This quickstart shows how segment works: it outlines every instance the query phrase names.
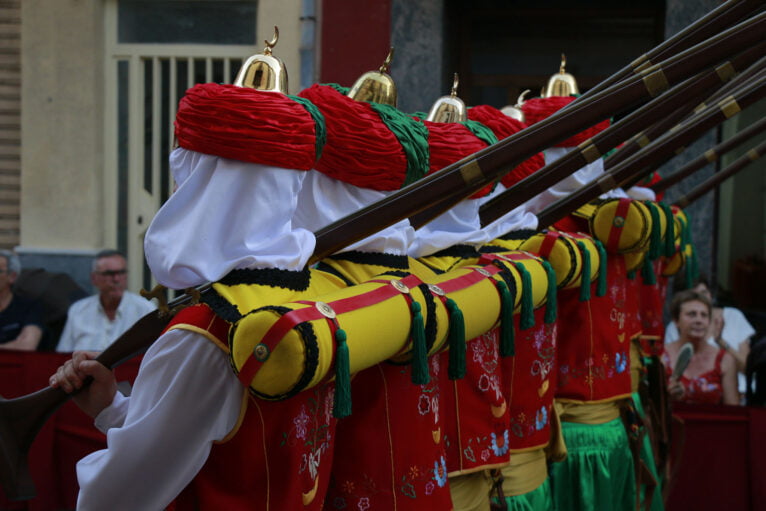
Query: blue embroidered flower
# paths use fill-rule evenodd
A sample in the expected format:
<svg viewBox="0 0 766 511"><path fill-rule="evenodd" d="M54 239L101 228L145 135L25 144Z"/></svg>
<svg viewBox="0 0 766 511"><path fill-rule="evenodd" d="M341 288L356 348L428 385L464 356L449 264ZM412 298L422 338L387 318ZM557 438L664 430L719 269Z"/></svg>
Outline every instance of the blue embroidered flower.
<svg viewBox="0 0 766 511"><path fill-rule="evenodd" d="M434 478L436 482L439 487L444 487L447 482L447 474L446 461L444 456L441 456L439 461L434 461Z"/></svg>
<svg viewBox="0 0 766 511"><path fill-rule="evenodd" d="M538 431L542 430L548 422L548 413L547 408L544 406L536 413L535 428Z"/></svg>
<svg viewBox="0 0 766 511"><path fill-rule="evenodd" d="M509 450L509 431L507 428L503 433L503 438L502 445L498 445L497 436L493 431L491 434L491 444L490 446L495 456L502 456L506 454Z"/></svg>
<svg viewBox="0 0 766 511"><path fill-rule="evenodd" d="M627 368L628 362L627 357L625 353L619 353L619 352L615 354L615 368L618 374L623 373Z"/></svg>

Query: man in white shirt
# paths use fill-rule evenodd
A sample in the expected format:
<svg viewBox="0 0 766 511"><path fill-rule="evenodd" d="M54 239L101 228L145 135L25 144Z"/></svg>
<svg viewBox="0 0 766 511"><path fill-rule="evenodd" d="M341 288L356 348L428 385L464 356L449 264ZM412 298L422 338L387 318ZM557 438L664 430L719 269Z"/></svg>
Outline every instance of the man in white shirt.
<svg viewBox="0 0 766 511"><path fill-rule="evenodd" d="M137 295L126 290L127 282L127 262L122 254L114 250L105 250L98 253L94 261L91 276L92 283L98 290L98 294L77 301L69 308L67 320L57 347L58 352L72 352L76 350L102 351L139 319L156 308L153 303Z"/></svg>

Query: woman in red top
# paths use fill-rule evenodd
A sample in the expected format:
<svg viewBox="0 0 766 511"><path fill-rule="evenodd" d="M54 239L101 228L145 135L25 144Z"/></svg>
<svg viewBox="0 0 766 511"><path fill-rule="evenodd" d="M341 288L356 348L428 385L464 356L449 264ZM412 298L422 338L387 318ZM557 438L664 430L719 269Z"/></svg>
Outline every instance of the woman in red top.
<svg viewBox="0 0 766 511"><path fill-rule="evenodd" d="M709 327L712 306L708 298L704 295L692 290L677 293L671 304L671 314L679 332L679 339L666 345L663 359L669 376L668 389L671 399L688 402L737 405L739 401L737 387L735 359L724 350L707 343L707 334ZM671 377L681 347L689 342L694 349L694 354L680 378Z"/></svg>

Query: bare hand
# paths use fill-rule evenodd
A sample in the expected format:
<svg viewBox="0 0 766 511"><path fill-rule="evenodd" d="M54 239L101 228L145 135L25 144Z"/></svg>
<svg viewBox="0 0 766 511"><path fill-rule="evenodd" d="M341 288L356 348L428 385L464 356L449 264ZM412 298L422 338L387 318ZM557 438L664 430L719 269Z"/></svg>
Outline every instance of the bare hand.
<svg viewBox="0 0 766 511"><path fill-rule="evenodd" d="M60 388L67 393L71 393L82 388L86 378L91 377L93 380L92 384L74 396L74 401L85 413L94 418L105 408L111 404L117 390L116 380L113 372L95 360L99 353L94 352L77 351L73 353L72 358L59 367L55 374L50 377L49 382L51 387Z"/></svg>
<svg viewBox="0 0 766 511"><path fill-rule="evenodd" d="M682 400L685 395L685 390L682 384L678 380L671 378L668 383L667 390L668 388L668 393L673 401L678 401Z"/></svg>

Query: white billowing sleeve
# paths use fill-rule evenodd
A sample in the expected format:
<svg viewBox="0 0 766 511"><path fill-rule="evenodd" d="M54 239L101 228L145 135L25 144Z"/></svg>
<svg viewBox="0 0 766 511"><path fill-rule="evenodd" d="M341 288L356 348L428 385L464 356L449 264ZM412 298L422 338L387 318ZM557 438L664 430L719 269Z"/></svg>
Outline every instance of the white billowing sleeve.
<svg viewBox="0 0 766 511"><path fill-rule="evenodd" d="M724 324L722 334L722 338L736 349L739 349L740 344L752 337L756 332L743 313L738 309L730 307L723 307L723 318Z"/></svg>
<svg viewBox="0 0 766 511"><path fill-rule="evenodd" d="M107 449L95 452L82 459L76 466L80 489L77 510L163 510L194 477L207 459L213 442L226 436L236 424L245 394L222 351L201 335L179 330L171 330L159 338L146 353L132 391L123 425L107 431Z"/></svg>
<svg viewBox="0 0 766 511"><path fill-rule="evenodd" d="M109 429L114 428L121 427L124 423L128 410L130 399L117 391L111 404L97 415L94 422L95 426L105 435Z"/></svg>

